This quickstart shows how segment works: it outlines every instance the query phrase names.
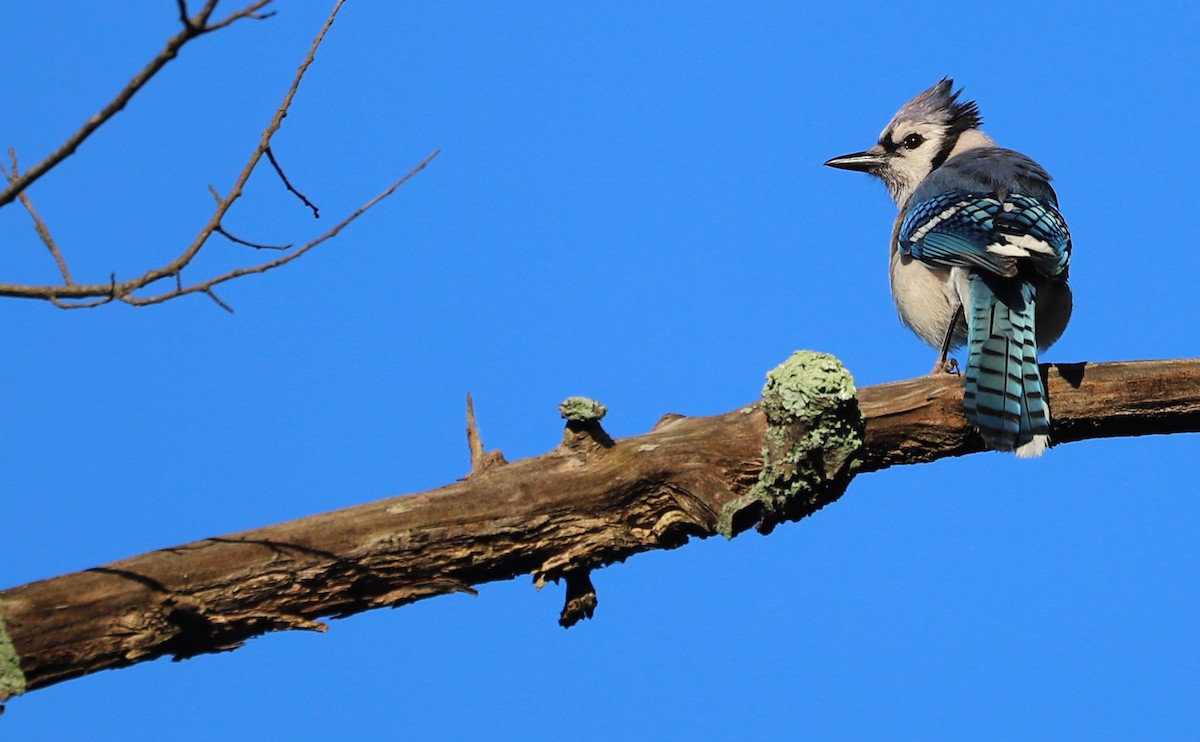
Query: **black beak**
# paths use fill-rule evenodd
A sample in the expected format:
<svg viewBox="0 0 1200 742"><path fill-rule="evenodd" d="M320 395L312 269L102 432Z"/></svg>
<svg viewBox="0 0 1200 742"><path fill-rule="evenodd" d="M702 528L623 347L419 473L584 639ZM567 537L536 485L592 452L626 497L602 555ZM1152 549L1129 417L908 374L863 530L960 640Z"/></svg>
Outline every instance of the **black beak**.
<svg viewBox="0 0 1200 742"><path fill-rule="evenodd" d="M823 165L839 169L871 173L876 173L884 165L886 154L879 148L875 148L866 151L839 156L826 161Z"/></svg>

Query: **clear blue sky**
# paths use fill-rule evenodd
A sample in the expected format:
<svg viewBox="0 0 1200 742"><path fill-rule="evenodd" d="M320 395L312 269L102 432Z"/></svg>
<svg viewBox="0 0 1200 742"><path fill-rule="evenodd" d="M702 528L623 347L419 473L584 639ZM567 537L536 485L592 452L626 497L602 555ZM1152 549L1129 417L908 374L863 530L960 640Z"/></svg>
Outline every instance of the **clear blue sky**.
<svg viewBox="0 0 1200 742"><path fill-rule="evenodd" d="M0 571L6 588L153 549L436 486L467 472L462 398L472 391L486 443L514 459L548 451L561 435L556 403L578 393L606 402L611 435L641 434L665 413L716 414L755 400L766 372L800 347L838 354L863 386L926 373L934 355L897 322L884 268L893 206L879 183L820 166L827 157L868 147L899 104L947 74L967 88L999 143L1030 153L1052 171L1074 238L1075 320L1045 361L1095 361L1196 356L1200 309L1194 299L1200 261L1194 123L1200 116L1200 12L1190 3L1152 10L1114 3L1006 4L984 13L901 3L551 4L349 3L327 41L274 146L293 181L323 208L317 223L263 171L225 225L248 240L287 242L311 237L439 147L436 163L342 236L286 269L225 287L232 317L201 296L137 311L122 305L69 314L41 304L0 300L3 359ZM863 476L841 501L798 525L639 556L596 573L597 617L566 632L556 624L562 586L536 591L528 579L331 623L329 634L276 633L231 653L102 673L13 699L0 723L3 740L688 738L939 739L1193 738L1200 723L1200 506L1195 487L1196 436L1072 443L1031 462L993 453ZM75 156L30 191L81 281L128 276L175 254L211 213L207 184L227 190L278 102L330 3L280 3L278 17L199 40ZM136 11L52 0L0 7L0 141L32 165L103 104L177 29L174 2L139 3ZM0 211L0 281L51 281L55 269L18 208ZM258 257L216 240L192 276Z"/></svg>

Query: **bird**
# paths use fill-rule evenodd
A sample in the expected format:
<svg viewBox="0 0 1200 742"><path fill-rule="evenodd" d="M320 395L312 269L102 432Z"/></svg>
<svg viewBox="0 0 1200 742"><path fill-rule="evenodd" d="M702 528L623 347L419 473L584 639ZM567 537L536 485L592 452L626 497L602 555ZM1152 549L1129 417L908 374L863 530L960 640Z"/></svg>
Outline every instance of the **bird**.
<svg viewBox="0 0 1200 742"><path fill-rule="evenodd" d="M1040 456L1049 444L1050 413L1037 356L1061 337L1072 314L1073 299L1067 282L1072 242L1047 170L1025 154L998 146L982 129L982 117L976 102L965 100L947 76L900 107L871 149L828 159L826 167L867 173L882 180L899 210L891 235L889 273L891 292L902 323L939 351L934 374L958 370L949 352L966 344L963 411L988 448L1027 458Z"/></svg>

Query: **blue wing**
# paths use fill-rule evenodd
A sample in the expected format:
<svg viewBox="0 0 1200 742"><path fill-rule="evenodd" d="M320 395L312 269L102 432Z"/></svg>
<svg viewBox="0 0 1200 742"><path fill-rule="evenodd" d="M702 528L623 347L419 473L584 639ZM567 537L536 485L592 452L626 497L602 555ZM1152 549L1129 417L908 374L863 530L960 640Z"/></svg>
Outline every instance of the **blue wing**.
<svg viewBox="0 0 1200 742"><path fill-rule="evenodd" d="M1001 276L1016 276L1020 260L1028 259L1041 274L1060 277L1067 269L1070 252L1070 237L1064 220L1052 203L1021 194L1010 194L1003 197L954 191L947 191L913 204L907 211L898 236L898 249L923 262L942 267L964 267L983 270Z"/></svg>
<svg viewBox="0 0 1200 742"><path fill-rule="evenodd" d="M996 232L1006 243L1027 246L1027 253L1041 274L1054 277L1060 276L1068 269L1071 247L1070 235L1065 221L1054 205L1025 195L1013 194L1005 199L1000 213L996 215L994 222Z"/></svg>

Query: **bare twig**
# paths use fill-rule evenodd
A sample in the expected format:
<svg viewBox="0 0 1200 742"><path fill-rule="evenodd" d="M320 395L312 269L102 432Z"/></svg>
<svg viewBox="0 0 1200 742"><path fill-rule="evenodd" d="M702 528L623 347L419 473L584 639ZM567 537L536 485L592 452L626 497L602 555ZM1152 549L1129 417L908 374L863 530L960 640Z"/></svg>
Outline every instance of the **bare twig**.
<svg viewBox="0 0 1200 742"><path fill-rule="evenodd" d="M186 0L176 0L177 7L179 12L180 20L184 27L191 27L191 21L188 14Z"/></svg>
<svg viewBox="0 0 1200 742"><path fill-rule="evenodd" d="M61 252L53 238L48 228L34 207L26 191L22 191L18 197L35 223L35 230L54 260L66 285L74 285L75 283L67 264Z"/></svg>
<svg viewBox="0 0 1200 742"><path fill-rule="evenodd" d="M281 245L269 245L254 243L237 237L231 234L222 227L218 226L215 231L217 233L229 240L235 243L256 249L265 250L285 251L291 248L293 244Z"/></svg>
<svg viewBox="0 0 1200 742"><path fill-rule="evenodd" d="M54 306L61 309L84 309L96 307L111 303L115 299L115 295L104 298L85 302L72 302L64 301L55 297L49 297L48 300Z"/></svg>
<svg viewBox="0 0 1200 742"><path fill-rule="evenodd" d="M466 394L466 432L468 443L472 474L482 468L484 452L482 440L479 433L471 393Z"/></svg>
<svg viewBox="0 0 1200 742"><path fill-rule="evenodd" d="M396 190L428 165L441 151L437 150L385 190L357 209L325 233L280 258L250 267L236 269L199 283L180 288L178 278L183 266L171 271L158 271L149 279L149 274L119 283L103 284L77 284L69 286L31 286L20 284L0 284L0 296L46 300L60 308L88 308L109 303L115 298L133 306L143 306L160 303L178 296L205 291L219 284L247 275L263 273L286 264L335 236L343 229ZM136 297L131 293L165 277L177 277L177 289L150 297ZM87 299L99 296L105 297L97 302L76 303L69 301L75 299Z"/></svg>
<svg viewBox="0 0 1200 742"><path fill-rule="evenodd" d="M160 303L183 295L200 292L206 292L215 286L246 275L263 273L291 262L317 246L337 235L340 231L392 193L429 164L441 151L434 152L400 179L349 215L328 231L284 256L255 266L235 269L210 279L180 289L149 297L135 297L122 289L119 298L132 306L145 306ZM0 285L0 295L4 295L6 286Z"/></svg>
<svg viewBox="0 0 1200 742"><path fill-rule="evenodd" d="M280 178L286 188L295 195L307 206L312 210L315 218L319 218L319 210L308 198L294 187L289 180L274 156L271 147L268 146L265 151L266 156Z"/></svg>
<svg viewBox="0 0 1200 742"><path fill-rule="evenodd" d="M187 266L215 231L230 208L241 196L245 185L263 155L270 145L271 139L281 126L307 70L314 60L316 52L334 21L345 0L338 0L322 27L313 41L307 54L299 67L285 96L260 138L260 142L239 174L227 196L221 200L209 221L183 253L162 268L149 271L139 280L145 279L136 289L173 274Z"/></svg>
<svg viewBox="0 0 1200 742"><path fill-rule="evenodd" d="M44 221L40 217L27 193L23 191L17 196L30 215L34 222L35 231L49 251L56 263L65 283L70 286L75 283L63 256ZM11 162L11 172L5 170L2 164L0 164L0 171L10 183L19 176L19 170L17 156L14 148L8 148Z"/></svg>
<svg viewBox="0 0 1200 742"><path fill-rule="evenodd" d="M508 463L502 451L497 449L489 451L485 451L483 443L476 420L472 396L469 392L466 396L466 431L470 455L471 469L467 476L468 478L480 475Z"/></svg>
<svg viewBox="0 0 1200 742"><path fill-rule="evenodd" d="M258 11L274 0L259 0L259 1L231 14L223 20L213 23L205 25L204 31L209 32L221 29L239 20L246 18L254 20L265 20L275 15L275 11L272 11L263 13Z"/></svg>
<svg viewBox="0 0 1200 742"><path fill-rule="evenodd" d="M345 0L337 0L299 67L285 95L251 155L224 198L211 184L208 189L216 203L215 211L188 246L172 260L139 276L118 283L114 280L107 284L79 284L70 279L61 285L0 284L0 296L45 300L60 308L81 308L98 306L117 300L133 306L147 306L188 294L205 293L227 311L230 307L211 292L215 286L246 275L265 272L289 263L337 234L345 227L389 195L427 165L439 152L435 151L403 177L323 234L298 248L252 243L233 236L222 227L222 220L242 194L245 186L264 154L271 161L287 188L298 196L316 212L316 208L288 182L271 152L271 140L282 125L308 68ZM237 243L260 249L274 249L288 252L279 258L256 265L240 268L188 285L179 276L214 234L219 234ZM255 18L263 17L257 12L271 0L258 0L217 23L208 22L217 2L209 0L200 11L187 20L193 34L208 32L244 17ZM149 296L138 296L138 292L160 280L173 277L176 283L173 290ZM181 17L187 17L186 1L178 0ZM18 181L28 186L30 174L26 172Z"/></svg>
<svg viewBox="0 0 1200 742"><path fill-rule="evenodd" d="M202 291L218 305L231 314L235 313L232 307L218 297L214 291L210 288L207 288Z"/></svg>
<svg viewBox="0 0 1200 742"><path fill-rule="evenodd" d="M178 4L184 28L169 39L163 49L107 104L97 113L91 117L55 151L31 168L0 192L0 208L13 202L19 194L68 157L99 128L125 107L132 98L167 64L176 57L181 49L191 40L211 31L224 27L242 18L253 18L258 16L258 11L273 0L257 0L242 10L236 12L217 24L208 25L207 21L217 4L217 0L208 0L195 18L187 19L186 4L180 0Z"/></svg>

